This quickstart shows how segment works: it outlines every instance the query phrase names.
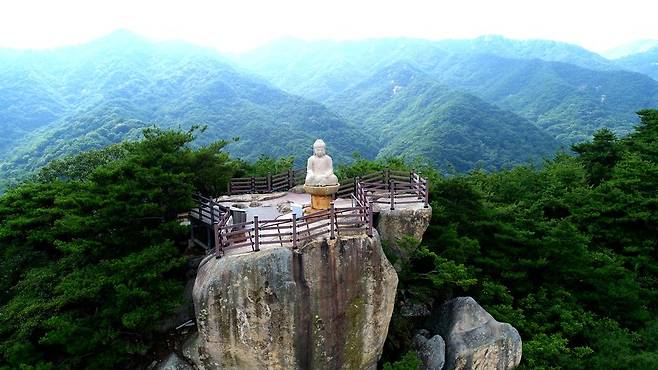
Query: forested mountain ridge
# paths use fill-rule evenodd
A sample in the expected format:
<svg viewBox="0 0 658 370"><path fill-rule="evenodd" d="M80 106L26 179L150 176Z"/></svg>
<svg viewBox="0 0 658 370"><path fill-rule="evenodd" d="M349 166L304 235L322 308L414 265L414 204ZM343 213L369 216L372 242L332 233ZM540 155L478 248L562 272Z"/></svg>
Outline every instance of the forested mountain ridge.
<svg viewBox="0 0 658 370"><path fill-rule="evenodd" d="M626 56L615 60L618 65L624 68L648 75L655 80L658 80L658 46L655 46L644 51Z"/></svg>
<svg viewBox="0 0 658 370"><path fill-rule="evenodd" d="M265 77L277 86L287 91L312 98L322 100L332 93L339 92L357 80L368 76L378 69L397 61L413 62L422 67L433 64L453 54L487 54L515 59L555 61L570 63L586 68L605 70L622 69L612 62L596 54L576 45L547 40L512 40L500 36L491 35L470 39L452 39L436 41L406 38L387 38L350 41L306 41L290 38L279 39L254 50L231 56L237 63Z"/></svg>
<svg viewBox="0 0 658 370"><path fill-rule="evenodd" d="M654 47L658 46L658 40L652 39L642 39L623 44L617 46L602 52L601 55L611 60L619 59L636 54L644 52Z"/></svg>
<svg viewBox="0 0 658 370"><path fill-rule="evenodd" d="M569 63L584 68L599 70L617 70L621 68L611 61L598 54L577 45L558 41L538 39L515 40L496 35L487 35L476 38L461 40L457 39L436 41L436 45L441 48L454 54L463 54L470 53L495 55L501 57L516 59L537 59L549 61Z"/></svg>
<svg viewBox="0 0 658 370"><path fill-rule="evenodd" d="M518 164L552 155L560 146L553 138L527 120L491 105L476 97L447 87L437 82L431 77L408 63L399 62L378 71L370 77L347 89L326 102L329 108L350 119L355 125L359 125L382 145L380 156L401 156L405 158L421 157L430 159L433 164L444 171L451 167L459 171L467 171L477 167L492 170L504 165Z"/></svg>
<svg viewBox="0 0 658 370"><path fill-rule="evenodd" d="M492 36L471 40L432 41L407 39L386 39L338 42L304 42L291 40L270 44L234 59L287 91L324 102L370 76L382 67L401 61L409 63L451 88L468 92L530 120L549 131L559 141L568 144L588 138L599 128L610 128L620 134L627 134L637 123L634 111L658 104L658 83L645 75L621 70L597 55L572 45L541 41L515 42ZM576 62L583 59L589 62Z"/></svg>
<svg viewBox="0 0 658 370"><path fill-rule="evenodd" d="M428 73L443 83L472 93L486 100L529 119L545 129L561 142L568 144L588 139L597 129L608 128L622 135L630 133L638 122L634 113L642 108L656 106L658 102L658 82L639 73L624 71L595 71L560 62L548 62L536 59L532 60L511 59L482 54L454 55L432 66Z"/></svg>
<svg viewBox="0 0 658 370"><path fill-rule="evenodd" d="M605 127L626 135L638 121L632 112L658 103L658 82L638 73L614 70L598 56L574 45L537 40L517 41L489 36L471 40L449 40L381 39L349 42L284 40L229 60L215 51L180 42L155 43L123 30L85 45L42 51L0 50L0 171L4 182L16 181L53 159L139 136L142 128L154 124L164 127L207 125L209 129L196 140L202 144L218 139L241 138L227 147L227 151L251 161L261 154L306 156L308 143L321 136L331 143L331 151L340 160L348 161L355 151L367 157L397 155L427 159L441 169L450 164L462 171L480 166L491 169L553 153L556 138L563 146L587 138L596 130ZM413 82L412 86L388 101L380 100L388 82L372 86L380 72L394 65L405 65L426 83ZM539 58L559 60L570 60L597 70ZM529 125L528 121L551 134L552 139Z"/></svg>
<svg viewBox="0 0 658 370"><path fill-rule="evenodd" d="M124 31L86 45L49 51L13 53L13 62L1 61L0 86L11 86L0 89L0 137L6 137L0 170L8 178L18 178L60 156L110 144L138 135L142 128L154 123L161 127L188 127L192 125L208 125L208 130L197 139L201 144L220 139L230 140L239 136L239 141L231 143L227 150L246 159L254 159L264 153L275 156L294 155L301 157L310 151L309 144L322 135L331 145L331 149L339 158L348 159L355 150L369 157L376 155L375 145L368 145L368 139L320 104L278 90L262 79L239 71L213 52L187 44L169 43L154 43ZM22 112L40 112L36 117ZM18 96L15 91L25 91Z"/></svg>

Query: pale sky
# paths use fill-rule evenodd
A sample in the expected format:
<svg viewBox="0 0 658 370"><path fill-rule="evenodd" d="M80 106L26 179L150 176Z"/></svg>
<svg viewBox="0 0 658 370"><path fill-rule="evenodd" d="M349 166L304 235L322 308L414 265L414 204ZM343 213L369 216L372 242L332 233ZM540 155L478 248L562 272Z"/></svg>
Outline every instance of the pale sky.
<svg viewBox="0 0 658 370"><path fill-rule="evenodd" d="M376 1L340 0L325 1L301 0L167 1L113 0L109 1L79 0L3 0L0 4L0 47L25 48L44 48L83 43L118 29L127 29L155 40L183 40L229 52L238 52L255 47L277 38L288 36L309 40L322 39L357 39L383 37L412 37L430 39L471 38L487 34L497 34L516 39L542 38L574 43L595 51L601 51L639 39L658 39L657 2L650 0L597 1L583 0L418 0Z"/></svg>

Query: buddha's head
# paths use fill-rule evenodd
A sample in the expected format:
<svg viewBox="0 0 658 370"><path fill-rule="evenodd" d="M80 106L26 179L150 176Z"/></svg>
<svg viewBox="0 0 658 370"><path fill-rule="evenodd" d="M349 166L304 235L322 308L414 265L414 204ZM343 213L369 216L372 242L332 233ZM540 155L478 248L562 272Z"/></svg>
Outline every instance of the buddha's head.
<svg viewBox="0 0 658 370"><path fill-rule="evenodd" d="M314 142L313 147L315 156L321 157L325 155L326 153L326 146L323 140L322 139L318 139Z"/></svg>

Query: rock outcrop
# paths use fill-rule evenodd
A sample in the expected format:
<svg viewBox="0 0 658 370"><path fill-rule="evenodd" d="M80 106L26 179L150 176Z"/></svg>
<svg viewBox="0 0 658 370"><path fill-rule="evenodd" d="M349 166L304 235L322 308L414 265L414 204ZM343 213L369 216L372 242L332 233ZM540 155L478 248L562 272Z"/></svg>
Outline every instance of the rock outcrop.
<svg viewBox="0 0 658 370"><path fill-rule="evenodd" d="M424 208L422 204L412 204L402 206L398 205L396 209L392 210L383 205L378 205L379 211L379 217L376 227L380 234L383 241L387 242L390 247L395 251L400 252L397 248L397 242L403 237L410 236L420 242L429 225L431 219L432 211L431 207Z"/></svg>
<svg viewBox="0 0 658 370"><path fill-rule="evenodd" d="M438 312L436 327L434 331L440 334L446 342L446 370L461 369L508 369L515 368L520 363L522 351L522 343L518 331L509 324L498 322L471 297L459 297L444 303Z"/></svg>
<svg viewBox="0 0 658 370"><path fill-rule="evenodd" d="M412 341L412 345L422 363L422 370L440 370L443 368L445 361L445 343L442 337L438 335L435 335L428 339L426 336L430 333L424 330L425 333L420 333L415 335Z"/></svg>
<svg viewBox="0 0 658 370"><path fill-rule="evenodd" d="M383 347L393 309L398 279L394 269L383 254L379 237L376 232L374 237L360 236L341 236L333 240L312 240L296 250L280 247L266 249L259 252L225 256L220 259L209 257L200 264L193 294L199 332L198 338L185 345L184 352L200 369L375 369Z"/></svg>
<svg viewBox="0 0 658 370"><path fill-rule="evenodd" d="M170 353L156 368L156 370L193 370L193 367L182 359L175 353Z"/></svg>

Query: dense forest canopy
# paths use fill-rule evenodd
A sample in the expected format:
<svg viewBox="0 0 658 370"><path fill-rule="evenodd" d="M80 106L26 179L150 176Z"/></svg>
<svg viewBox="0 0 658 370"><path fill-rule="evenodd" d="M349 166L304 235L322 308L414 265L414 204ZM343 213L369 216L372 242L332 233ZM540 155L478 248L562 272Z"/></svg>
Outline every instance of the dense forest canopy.
<svg viewBox="0 0 658 370"><path fill-rule="evenodd" d="M574 145L577 157L558 155L542 167L524 166L492 173L478 172L435 180L432 190L433 220L420 248L411 250L411 260L400 275L399 301L428 303L427 296L438 299L464 294L472 295L498 320L512 323L520 332L523 339L522 369L622 369L656 368L658 364L658 321L656 317L658 298L658 110L639 111L641 123L635 132L621 140L609 131L598 132L592 141ZM402 317L398 311L394 317L387 349L393 360L409 348L410 332L422 324Z"/></svg>
<svg viewBox="0 0 658 370"><path fill-rule="evenodd" d="M499 320L508 322L518 328L524 341L523 369L657 368L658 364L658 322L656 318L658 273L656 250L658 243L658 110L639 111L641 123L633 134L621 139L609 131L598 131L593 140L574 145L575 157L559 154L541 166L525 165L495 172L478 171L445 177L428 166L422 170L431 180L432 223L420 247L403 243L409 257L402 265L396 305L383 360L388 368L398 368L417 361L408 346L414 329L424 324L399 315L400 305L412 302L431 305L460 294L472 295ZM177 222L177 214L192 206L192 192L219 194L232 174L259 174L269 168L290 168L292 158L277 160L265 157L251 164L230 158L224 151L225 141L194 149L189 146L197 132L182 132L148 129L139 141L128 142L51 163L32 180L25 182L0 197L0 284L0 368L107 368L143 366L158 340L157 323L176 309L184 281L182 266L186 229ZM340 166L337 172L344 177L383 168L404 168L409 165L399 159L372 161L358 157L352 164Z"/></svg>

